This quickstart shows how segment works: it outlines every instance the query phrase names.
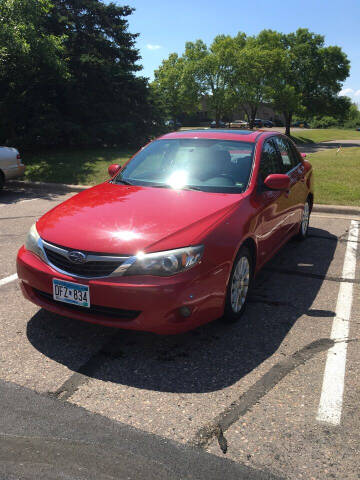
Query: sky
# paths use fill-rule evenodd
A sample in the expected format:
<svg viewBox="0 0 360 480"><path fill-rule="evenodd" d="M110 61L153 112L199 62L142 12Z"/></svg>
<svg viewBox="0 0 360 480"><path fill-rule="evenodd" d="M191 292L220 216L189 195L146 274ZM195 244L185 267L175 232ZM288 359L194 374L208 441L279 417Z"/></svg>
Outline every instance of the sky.
<svg viewBox="0 0 360 480"><path fill-rule="evenodd" d="M119 5L126 4L137 9L128 19L130 33L140 33L137 42L137 47L140 51L143 68L141 74L152 79L154 71L171 52L183 53L185 41L193 41L200 38L209 44L217 34L227 34L234 35L240 30L249 35L253 35L264 29L272 29L286 33L293 31L302 26L316 33L324 35L326 44L340 46L351 61L350 75L344 83L341 94L345 94L360 104L360 0L239 0L112 0Z"/></svg>

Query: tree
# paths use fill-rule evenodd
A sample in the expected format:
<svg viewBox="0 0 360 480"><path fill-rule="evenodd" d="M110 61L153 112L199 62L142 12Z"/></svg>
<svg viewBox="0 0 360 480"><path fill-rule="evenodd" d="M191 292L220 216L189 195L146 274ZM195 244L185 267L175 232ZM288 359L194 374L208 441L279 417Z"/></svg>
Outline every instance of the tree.
<svg viewBox="0 0 360 480"><path fill-rule="evenodd" d="M20 2L12 0L3 0L0 4L0 132L3 141L19 138L27 140L37 135L37 128L41 123L45 124L58 113L54 100L56 96L56 91L67 76L66 64L63 59L64 47L64 39L62 35L48 34L44 21L50 13L52 6L51 2L47 0L24 0Z"/></svg>
<svg viewBox="0 0 360 480"><path fill-rule="evenodd" d="M0 139L24 147L32 147L41 145L108 144L143 142L154 130L154 120L157 110L152 101L148 79L136 75L141 68L138 62L140 57L135 45L137 35L129 32L127 17L132 14L133 9L98 0L1 0L0 5L0 119L5 119L0 126Z"/></svg>
<svg viewBox="0 0 360 480"><path fill-rule="evenodd" d="M275 107L284 114L286 125L286 134L290 136L290 129L293 113L305 112L309 115L320 114L331 114L330 110L338 106L338 94L341 89L341 84L349 74L349 62L345 53L337 46L325 47L324 37L313 33L306 29L298 29L295 33L283 34L269 30L261 31L256 40L259 45L264 47L280 48L283 52L283 59L279 66L278 74L274 82L272 96Z"/></svg>
<svg viewBox="0 0 360 480"><path fill-rule="evenodd" d="M217 127L221 117L233 109L233 97L231 87L234 76L235 60L237 52L245 45L246 37L244 33L240 33L235 37L220 35L216 36L209 49L203 41L199 40L195 42L187 42L185 46L185 52L184 57L188 65L188 74L192 76L198 86L198 90L199 94L206 95L210 110L214 112Z"/></svg>
<svg viewBox="0 0 360 480"><path fill-rule="evenodd" d="M133 11L131 7L117 5L113 3L107 4L99 0L52 0L54 6L48 20L48 32L66 36L65 45L68 68L70 77L60 94L60 106L64 121L62 133L65 143L94 142L116 143L127 141L141 132L146 132L151 119L151 106L148 101L150 93L146 79L134 76L141 68L138 64L140 57L135 45L137 35L129 32L127 18Z"/></svg>
<svg viewBox="0 0 360 480"><path fill-rule="evenodd" d="M262 103L268 103L272 100L271 96L273 83L278 71L279 65L282 61L281 57L282 53L280 49L266 49L257 45L249 38L244 48L236 50L234 74L231 84L232 91L234 98L234 105L240 105L245 112L252 130L258 107Z"/></svg>
<svg viewBox="0 0 360 480"><path fill-rule="evenodd" d="M187 65L183 57L179 57L176 53L171 53L168 58L164 60L158 69L154 73L155 78L151 86L158 101L166 116L174 120L178 118L184 113L192 113L198 109L199 99L199 91L198 87L190 73Z"/></svg>

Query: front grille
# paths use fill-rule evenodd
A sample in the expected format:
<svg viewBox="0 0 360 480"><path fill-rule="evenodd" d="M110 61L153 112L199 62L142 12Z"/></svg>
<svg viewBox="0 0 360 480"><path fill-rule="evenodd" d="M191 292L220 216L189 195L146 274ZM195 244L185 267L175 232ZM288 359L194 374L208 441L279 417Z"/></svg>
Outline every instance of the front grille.
<svg viewBox="0 0 360 480"><path fill-rule="evenodd" d="M106 317L110 317L125 320L133 320L139 316L141 312L139 311L114 308L106 307L97 305L93 305L89 308L83 307L54 300L52 295L42 291L35 289L33 289L37 296L44 299L49 303L60 306L64 308L82 312L91 315L100 315Z"/></svg>
<svg viewBox="0 0 360 480"><path fill-rule="evenodd" d="M88 261L82 264L76 264L72 262L67 258L63 255L56 252L44 246L44 250L49 261L56 267L68 273L86 277L104 277L109 275L119 267L123 262L121 261Z"/></svg>

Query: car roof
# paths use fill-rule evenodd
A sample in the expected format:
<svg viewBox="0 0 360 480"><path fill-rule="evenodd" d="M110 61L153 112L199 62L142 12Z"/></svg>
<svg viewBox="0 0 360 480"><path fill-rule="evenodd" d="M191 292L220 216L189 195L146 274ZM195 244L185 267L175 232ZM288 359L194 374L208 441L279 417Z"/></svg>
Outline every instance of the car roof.
<svg viewBox="0 0 360 480"><path fill-rule="evenodd" d="M273 131L271 132L259 130L252 131L250 130L240 130L224 129L192 129L190 130L184 130L168 133L158 138L161 139L172 139L189 138L196 139L200 138L207 139L213 139L242 141L252 143L256 141L261 135L267 136L281 133Z"/></svg>

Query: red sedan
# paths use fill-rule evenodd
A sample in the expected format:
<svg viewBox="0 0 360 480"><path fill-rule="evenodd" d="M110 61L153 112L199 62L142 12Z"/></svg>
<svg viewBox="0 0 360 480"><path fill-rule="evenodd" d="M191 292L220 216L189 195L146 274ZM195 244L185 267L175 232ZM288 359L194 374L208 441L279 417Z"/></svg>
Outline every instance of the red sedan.
<svg viewBox="0 0 360 480"><path fill-rule="evenodd" d="M313 174L311 164L305 160L288 138L276 132L247 131L194 130L167 134L149 144L135 155L121 168L117 165L109 166L110 180L78 194L49 211L32 226L25 243L18 253L17 264L18 274L25 297L47 310L77 319L109 326L167 334L183 332L221 317L231 322L238 320L242 315L254 275L291 237L306 238L313 201Z"/></svg>

